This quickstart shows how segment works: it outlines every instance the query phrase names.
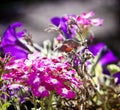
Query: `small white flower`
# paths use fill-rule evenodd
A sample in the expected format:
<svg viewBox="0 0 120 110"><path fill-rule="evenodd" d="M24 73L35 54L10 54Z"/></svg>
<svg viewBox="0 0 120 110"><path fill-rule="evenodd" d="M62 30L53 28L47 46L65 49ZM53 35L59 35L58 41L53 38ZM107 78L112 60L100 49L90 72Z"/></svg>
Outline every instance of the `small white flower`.
<svg viewBox="0 0 120 110"><path fill-rule="evenodd" d="M37 76L33 82L34 83L41 81L40 80Z"/></svg>
<svg viewBox="0 0 120 110"><path fill-rule="evenodd" d="M63 94L68 94L68 90L65 88L63 88L62 91Z"/></svg>
<svg viewBox="0 0 120 110"><path fill-rule="evenodd" d="M40 86L38 89L39 92L41 93L45 91L47 89L43 86Z"/></svg>
<svg viewBox="0 0 120 110"><path fill-rule="evenodd" d="M56 79L52 78L51 81L53 84L57 84L58 81Z"/></svg>

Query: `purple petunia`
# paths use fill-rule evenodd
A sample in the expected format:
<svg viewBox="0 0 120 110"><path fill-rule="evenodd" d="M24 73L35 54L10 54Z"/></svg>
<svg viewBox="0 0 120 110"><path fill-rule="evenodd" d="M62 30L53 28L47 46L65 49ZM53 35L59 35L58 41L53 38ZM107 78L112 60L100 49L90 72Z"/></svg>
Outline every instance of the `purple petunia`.
<svg viewBox="0 0 120 110"><path fill-rule="evenodd" d="M13 56L17 59L22 58L26 58L28 53L29 53L29 49L22 43L21 43L19 39L23 38L25 33L27 32L25 31L27 30L23 29L20 31L16 30L18 29L21 29L23 25L22 24L21 22L16 22L12 24L6 29L6 30L3 35L1 41L0 50L4 52L2 53L5 54L10 53L11 56Z"/></svg>
<svg viewBox="0 0 120 110"><path fill-rule="evenodd" d="M96 55L95 56L99 54L100 56L99 63L103 66L108 65L106 64L114 63L118 61L118 59L110 49L108 49L104 43L99 43L95 45L89 45L89 50L94 54L92 55Z"/></svg>
<svg viewBox="0 0 120 110"><path fill-rule="evenodd" d="M117 62L118 60L118 59L110 49L108 49L104 43L99 43L95 45L91 45L90 44L89 49L93 54L93 55L97 56L95 55L99 55L98 63L100 63L103 68L103 73L109 75L110 75L110 71L106 68L108 64L113 64ZM116 82L116 84L119 84L120 82L120 72L116 72L118 73L114 73L113 77L115 78Z"/></svg>
<svg viewBox="0 0 120 110"><path fill-rule="evenodd" d="M62 16L64 17L59 18L61 17L55 17L51 19L51 22L61 30L63 35L64 35L66 39L73 38L75 35L75 31L73 27L72 29L68 31L68 22L69 18L68 20L67 16Z"/></svg>

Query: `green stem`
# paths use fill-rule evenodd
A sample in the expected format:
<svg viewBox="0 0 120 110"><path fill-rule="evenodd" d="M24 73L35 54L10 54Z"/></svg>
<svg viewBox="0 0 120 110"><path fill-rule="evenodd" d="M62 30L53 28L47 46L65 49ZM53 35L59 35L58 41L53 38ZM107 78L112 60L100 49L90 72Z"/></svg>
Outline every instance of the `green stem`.
<svg viewBox="0 0 120 110"><path fill-rule="evenodd" d="M16 106L17 110L20 110L20 103L18 102L17 101Z"/></svg>
<svg viewBox="0 0 120 110"><path fill-rule="evenodd" d="M52 91L49 97L48 108L47 110L52 110L52 101L53 93Z"/></svg>
<svg viewBox="0 0 120 110"><path fill-rule="evenodd" d="M43 101L43 99L40 104L41 104L41 110L44 110L44 106L43 103L44 105Z"/></svg>
<svg viewBox="0 0 120 110"><path fill-rule="evenodd" d="M44 101L45 100L41 99L40 104L41 110L44 110Z"/></svg>
<svg viewBox="0 0 120 110"><path fill-rule="evenodd" d="M104 105L103 103L104 110L109 110L110 109L108 103L108 101L105 97Z"/></svg>
<svg viewBox="0 0 120 110"><path fill-rule="evenodd" d="M3 110L2 103L0 100L0 110Z"/></svg>
<svg viewBox="0 0 120 110"><path fill-rule="evenodd" d="M33 101L33 102L35 110L37 110L36 99L35 101L35 97L32 93Z"/></svg>

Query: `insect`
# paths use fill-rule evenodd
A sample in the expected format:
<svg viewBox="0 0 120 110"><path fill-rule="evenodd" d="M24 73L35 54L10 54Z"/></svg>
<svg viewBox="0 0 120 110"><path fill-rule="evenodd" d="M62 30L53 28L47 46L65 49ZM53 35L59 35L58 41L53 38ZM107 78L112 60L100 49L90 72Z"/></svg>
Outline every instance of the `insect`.
<svg viewBox="0 0 120 110"><path fill-rule="evenodd" d="M70 52L75 49L76 49L81 45L80 42L72 39L67 39L65 40L64 40L62 45L57 48L56 50L59 50L61 52L66 52L66 53Z"/></svg>

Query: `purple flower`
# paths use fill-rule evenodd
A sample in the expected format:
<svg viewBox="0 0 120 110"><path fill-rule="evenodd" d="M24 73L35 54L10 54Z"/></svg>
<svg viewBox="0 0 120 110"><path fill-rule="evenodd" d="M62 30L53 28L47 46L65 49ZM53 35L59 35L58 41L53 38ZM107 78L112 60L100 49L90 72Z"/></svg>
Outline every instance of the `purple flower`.
<svg viewBox="0 0 120 110"><path fill-rule="evenodd" d="M16 59L25 58L26 58L28 53L29 53L29 49L23 44L21 43L19 39L23 38L24 35L26 31L25 29L20 30L22 31L17 31L17 28L21 29L20 28L22 27L22 23L18 22L11 24L6 30L3 35L1 40L1 44L0 48L1 52L3 49L3 54L10 53L10 55L15 57Z"/></svg>
<svg viewBox="0 0 120 110"><path fill-rule="evenodd" d="M95 56L99 54L100 59L99 57L99 63L103 66L108 65L106 64L114 63L118 61L118 59L110 49L108 49L104 43L99 43L95 45L89 45L89 50L94 54L92 55L96 55Z"/></svg>
<svg viewBox="0 0 120 110"><path fill-rule="evenodd" d="M120 72L118 72L114 74L113 77L115 78L116 84L120 84Z"/></svg>
<svg viewBox="0 0 120 110"><path fill-rule="evenodd" d="M99 18L91 19L91 17L93 17L95 15L93 11L91 11L87 13L83 13L80 15L65 15L61 17L55 17L51 19L51 21L57 28L58 26L58 28L62 33L62 34L66 39L70 39L76 36L78 32L79 29L81 29L81 31L85 31L91 27L94 26L101 26L103 23L103 19Z"/></svg>
<svg viewBox="0 0 120 110"><path fill-rule="evenodd" d="M97 56L95 55L99 55L98 58L98 63L100 63L102 65L103 69L103 73L109 75L111 74L109 70L107 69L107 65L110 64L115 63L119 60L118 59L110 49L108 49L104 43L99 43L95 45L91 45L90 44L89 49L93 54L93 55ZM119 84L120 82L120 72L116 72L118 73L114 73L113 76L115 78L116 82L116 84Z"/></svg>
<svg viewBox="0 0 120 110"><path fill-rule="evenodd" d="M68 16L62 16L64 17L59 18L61 17L55 17L51 19L51 22L56 26L62 31L62 33L66 39L69 39L74 37L75 33L75 29L73 27L70 31L68 28L68 19L69 21Z"/></svg>

